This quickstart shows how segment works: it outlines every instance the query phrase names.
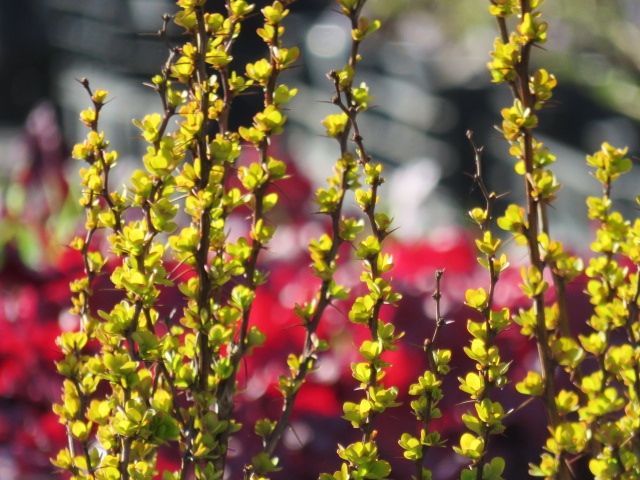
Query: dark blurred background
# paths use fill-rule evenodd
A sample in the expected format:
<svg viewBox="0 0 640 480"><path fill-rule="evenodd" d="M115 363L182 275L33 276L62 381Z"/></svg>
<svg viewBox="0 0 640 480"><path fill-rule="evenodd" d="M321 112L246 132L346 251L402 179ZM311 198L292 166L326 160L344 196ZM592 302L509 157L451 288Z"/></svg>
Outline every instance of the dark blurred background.
<svg viewBox="0 0 640 480"><path fill-rule="evenodd" d="M506 87L492 85L485 66L497 32L484 3L473 0L440 1L430 0L369 0L370 14L383 19L383 30L364 44L364 62L359 76L369 84L378 104L363 119L365 138L373 155L395 169L387 196L406 236L421 236L438 225L465 222L461 214L471 203L471 181L461 173L473 171L473 156L464 132L474 130L478 144L484 145L488 186L501 192L516 190L507 148L493 127L500 120L499 110L511 102ZM143 147L130 120L158 109L157 98L141 84L154 74L166 57L166 47L154 34L160 27L163 13L174 11L174 3L168 0L27 0L0 2L0 142L1 186L24 161L15 143L30 111L46 100L54 106L67 145L81 139L85 133L76 116L88 103L76 78L88 77L94 87L108 89L114 100L104 114L102 124L120 155L134 162ZM575 221L584 211L582 198L596 187L583 168L585 153L594 152L605 139L616 146L629 145L632 155L638 154L640 49L640 4L633 0L575 0L545 4L545 15L549 23L549 42L535 52L534 60L560 78L553 104L542 113L539 135L559 157L555 169L565 187L558 209L567 216L555 219L560 237L570 237L585 227ZM313 178L323 182L329 171L334 145L322 137L321 118L334 109L323 102L332 95L325 73L343 64L350 36L345 20L336 13L333 0L300 0L293 5L288 21L287 43L302 46L303 56L299 67L287 72L285 80L300 91L290 108L291 134L285 138L291 154ZM249 34L235 48L236 65L257 59L263 51L257 35ZM248 101L236 123L248 123L257 106ZM636 179L626 178L616 193L628 199ZM257 16L244 27L252 33L260 22ZM210 2L211 9L222 8L223 1ZM259 8L268 2L257 1Z"/></svg>

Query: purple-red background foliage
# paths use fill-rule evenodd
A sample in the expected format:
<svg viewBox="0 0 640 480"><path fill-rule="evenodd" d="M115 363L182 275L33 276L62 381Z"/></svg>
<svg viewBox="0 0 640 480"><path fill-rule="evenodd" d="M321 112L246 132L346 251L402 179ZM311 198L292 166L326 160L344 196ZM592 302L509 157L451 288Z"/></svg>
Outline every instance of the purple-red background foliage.
<svg viewBox="0 0 640 480"><path fill-rule="evenodd" d="M53 363L60 356L54 340L62 330L77 328L77 320L67 312L70 302L69 281L83 273L79 254L65 247L52 233L49 217L61 208L68 189L62 171L67 156L57 132L41 127L49 112L45 106L33 113L24 139L31 165L15 177L15 184L26 196L22 216L5 208L1 213L5 230L0 273L0 479L58 479L48 460L66 443L65 434L50 406L59 401L61 381ZM459 417L473 407L459 389L457 377L474 368L461 349L469 342L465 322L475 314L463 305L466 288L487 287L488 275L477 264L471 233L454 227L440 230L420 241L388 240L385 249L395 258L394 285L404 296L396 308L384 308L383 317L405 333L400 349L386 356L391 366L384 382L405 392L427 366L422 343L433 335L435 306L431 296L435 287L434 272L444 268L442 310L448 322L436 347L453 349L452 372L444 381L443 417L433 423L448 440L447 448L431 450L428 465L434 472L434 478L445 479L457 475L465 460L451 451L464 428ZM242 364L237 412L245 427L231 440L230 478L239 478L243 464L259 449L259 439L251 432L254 421L265 416L276 418L281 408L281 397L275 387L278 375L286 371L286 355L300 350L305 332L292 312L294 303L312 299L320 281L311 275L306 247L309 239L325 229L322 217L313 214L312 186L290 158L291 179L279 183L281 206L270 217L280 227L272 246L262 254L262 267L270 272L269 282L258 290L251 320L267 334L267 343ZM283 471L272 478L313 479L321 472L338 470L337 443L348 444L360 435L341 417L343 400L361 398L349 366L358 359L356 346L368 335L365 327L348 324L349 302L344 302L327 311L319 330L320 337L328 340L332 348L320 357L321 368L310 376L298 396L295 415L279 449ZM492 438L492 454L506 456L508 468L505 478L525 477L528 462L536 460L545 431L542 409L535 402L509 417L506 435ZM403 432L417 432L406 393L401 393L402 405L377 418L378 442L383 456L394 465L394 478L409 478L413 468L396 442ZM536 368L536 348L513 327L498 340L504 360L512 360L511 377L514 382L523 377L527 369ZM509 269L500 283L496 300L499 306L515 308L524 304L518 289L518 268ZM342 251L338 281L359 292L359 266L346 246ZM105 276L96 290L96 301L104 309L119 299ZM524 399L510 386L494 394L509 408L516 408ZM571 288L575 318L585 318L587 311L580 293L582 286L578 283ZM26 262L23 241L30 241L41 254L37 264ZM174 289L163 293L160 301L167 310L182 301ZM173 468L176 464L163 455L159 468ZM239 220L230 235L245 234Z"/></svg>

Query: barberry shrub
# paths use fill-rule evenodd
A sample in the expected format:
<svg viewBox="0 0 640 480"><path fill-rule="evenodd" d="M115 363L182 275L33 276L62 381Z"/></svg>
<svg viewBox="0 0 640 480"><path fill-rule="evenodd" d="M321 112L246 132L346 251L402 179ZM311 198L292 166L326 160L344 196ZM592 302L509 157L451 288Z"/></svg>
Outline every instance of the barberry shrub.
<svg viewBox="0 0 640 480"><path fill-rule="evenodd" d="M343 417L359 435L336 446L340 467L335 472L315 472L324 480L395 478L391 458L383 458L377 420L399 408L410 408L416 424L396 440L416 479L432 479L427 453L433 448L453 449L463 460L460 479L500 480L510 457L492 454L493 438L504 433L508 416L536 401L543 406L549 433L538 462L530 465L530 475L552 479L570 479L577 460L586 458L594 479L640 479L639 296L640 220L629 221L616 211L610 195L616 179L632 167L625 151L606 144L586 161L603 192L587 200L589 218L598 225L589 260L572 256L552 235L548 214L561 187L551 168L556 157L535 137L539 110L549 102L557 82L552 73L529 66L536 47L546 42L547 24L542 18L542 0L490 0L488 7L499 31L488 66L493 80L511 90L513 104L503 109L499 131L508 144L516 172L522 176L523 202L496 213L498 194L488 189L482 176L482 149L468 132L477 170L472 176L485 201L468 214L477 227L478 262L486 271L486 282L465 292L470 318L458 352L440 346L441 333L448 328L440 307L445 271L435 270L435 324L424 344L424 371L408 388L409 405L401 405L398 386L387 383L389 352L396 350L403 335L383 313L403 301L390 279L395 265L385 243L394 228L390 217L378 209L384 167L369 155L358 117L374 100L365 82L356 81L361 43L381 25L363 14L366 0L337 0L336 7L351 25L352 40L348 62L327 73L334 113L320 120L337 146L332 177L315 192L316 212L326 220L323 233L308 243L309 268L316 281L315 295L290 307L304 333L298 346L293 344L276 384L281 396L280 414L241 425L237 415L243 365L265 341L265 335L254 323L257 295L271 279L262 259L278 229L279 185L289 177L287 164L274 153L274 138L286 131L286 105L298 90L281 82L282 74L299 62L300 49L286 44L283 22L295 0L276 1L259 11L244 0L226 0L226 14L208 13L205 0L178 0L178 12L165 18L160 34L169 43L169 58L147 86L157 92L161 111L134 121L148 147L124 190L112 182L119 155L110 149L107 134L100 130L100 115L109 93L80 79L92 105L79 116L90 132L72 155L86 164L80 171L82 191L79 201L86 214L84 232L70 244L84 259L84 276L72 282L73 313L80 318L80 328L57 338L64 357L56 366L64 379L62 401L53 407L67 431L68 445L51 461L76 479L223 479L233 436L241 429L252 429L262 445L246 459L244 479L279 477L278 444L290 426L298 395L311 373L323 367L319 355L333 346L318 333L328 308L346 304L348 320L362 331L351 368L357 396L343 403ZM445 438L436 421L446 400L442 384L452 379L451 358L466 356L472 365L469 371L454 371L468 408L460 418L467 430L458 438ZM523 307L515 312L495 302L503 273L511 268L503 246L509 241L528 253L528 264L521 269ZM511 378L513 359L503 357L498 339L514 327L537 347L539 365L522 378ZM268 56L238 68L233 61L234 45L250 15L262 15L264 22L257 32L267 46ZM579 333L572 331L567 285L581 275L587 275L586 294L594 309ZM260 93L263 103L250 125L232 129L229 119L237 96ZM342 256L351 256L361 263L360 286L350 289L341 282ZM111 289L121 292L121 300L104 310L96 308L98 279L108 276ZM173 47L166 31L171 20L184 29L185 43ZM519 392L519 405L505 405L496 393L509 389ZM176 460L176 468L159 469L159 452ZM359 215L345 208L346 200L358 205Z"/></svg>

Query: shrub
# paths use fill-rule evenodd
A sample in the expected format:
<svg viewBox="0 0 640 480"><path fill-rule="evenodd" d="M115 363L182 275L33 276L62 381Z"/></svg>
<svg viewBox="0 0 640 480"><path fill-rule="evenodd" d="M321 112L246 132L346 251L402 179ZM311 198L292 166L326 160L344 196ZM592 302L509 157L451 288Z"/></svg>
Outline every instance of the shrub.
<svg viewBox="0 0 640 480"><path fill-rule="evenodd" d="M53 407L67 431L68 443L52 462L76 478L221 478L233 455L233 437L252 429L260 444L244 457L243 478L259 479L279 475L278 445L293 421L295 411L328 353L345 346L324 324L331 315L348 318L356 339L348 358L355 392L342 402L342 417L355 431L337 446L338 470L318 473L322 479L392 478L400 471L419 479L433 478L429 460L451 449L462 459L460 479L500 479L514 453L493 453L510 417L537 404L543 408L548 432L540 459L529 466L531 476L567 479L582 458L595 478L639 478L639 377L638 277L640 222L627 220L614 209L610 193L617 178L632 167L625 150L607 145L586 160L603 193L588 199L589 217L598 227L586 268L551 235L548 214L561 186L551 170L555 157L535 136L539 110L549 103L557 80L544 69L530 68L534 47L545 44L547 29L538 0L494 0L488 5L499 31L488 67L494 80L510 90L514 102L503 109L499 131L509 145L516 172L522 176L524 202L496 212L497 193L488 189L482 176L482 150L468 133L477 168L472 177L485 202L468 213L477 228L477 260L486 273L480 283L464 290L466 339L445 344L448 327L441 302L447 273L435 268L433 329L413 342L424 343L421 371L405 385L392 372L401 367L399 348L404 334L390 318L403 301L394 280L393 220L378 209L384 167L367 153L366 134L359 126L359 115L372 106L373 97L366 83L356 81L361 43L381 25L363 14L365 0L338 0L337 6L351 24L352 44L347 65L328 73L335 112L321 121L337 146L333 175L315 193L316 213L323 218L322 232L308 242L312 286L285 312L267 314L269 293L282 286L277 265L266 257L278 229L286 225L282 207L282 189L296 180L273 146L286 127L286 105L298 90L281 83L281 75L299 61L300 49L286 45L283 21L294 1L276 1L260 10L265 23L257 32L268 47L269 56L235 69L233 47L247 17L258 13L245 0L228 0L226 14L207 13L204 0L180 0L173 20L185 30L186 42L170 49L168 61L148 86L158 94L162 111L134 121L149 147L124 190L111 184L118 157L98 125L109 94L80 79L92 102L79 116L89 130L84 142L73 147L73 157L83 161L80 204L86 213L84 232L70 244L82 257L85 275L72 282L73 311L80 319L80 329L62 333L56 341L64 356L56 365L64 379L62 401ZM259 362L268 362L284 346L288 353L274 381L282 408L263 417L251 411ZM507 242L527 252L529 262L520 269L522 299L518 305L501 305L496 297L512 270L504 246ZM251 124L232 131L229 121L235 97L260 91L264 103ZM583 273L587 279L586 295L594 310L574 333L569 285ZM467 430L450 438L443 412L452 415L451 399L460 399L444 387L457 378L465 402L460 418ZM527 340L537 348L538 366L521 365L505 338L518 345ZM387 421L406 407L415 419L410 431L400 431ZM392 468L388 442L397 443L406 463ZM274 326L284 314L295 319L291 336ZM115 289L121 296L106 307L100 299L105 289ZM348 280L357 260L359 283ZM344 207L347 200L357 203L359 215ZM515 388L521 397L505 396ZM159 34L165 36L170 17Z"/></svg>

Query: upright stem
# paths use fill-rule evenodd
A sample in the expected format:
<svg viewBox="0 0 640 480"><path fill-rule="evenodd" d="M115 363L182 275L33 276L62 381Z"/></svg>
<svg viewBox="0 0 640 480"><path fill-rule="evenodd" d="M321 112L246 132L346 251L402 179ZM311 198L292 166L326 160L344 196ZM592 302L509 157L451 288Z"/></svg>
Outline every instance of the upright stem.
<svg viewBox="0 0 640 480"><path fill-rule="evenodd" d="M542 259L538 238L541 231L541 219L547 215L541 211L548 207L534 195L532 182L535 166L534 162L533 135L531 129L527 128L523 132L523 150L525 169L525 181L526 203L528 226L526 233L527 244L530 264L542 274L546 266ZM549 337L545 319L545 305L544 296L542 292L534 297L534 310L536 318L536 330L535 334L544 388L543 393L543 402L549 426L554 430L561 422L555 401L556 389L554 378L555 364L549 343ZM535 106L535 98L529 87L529 66L532 43L526 43L521 49L521 59L517 69L517 84L519 96L524 108L533 111ZM571 473L565 462L561 460L559 468L559 478L563 480L571 478ZM531 8L529 0L520 0L522 16L531 13Z"/></svg>

